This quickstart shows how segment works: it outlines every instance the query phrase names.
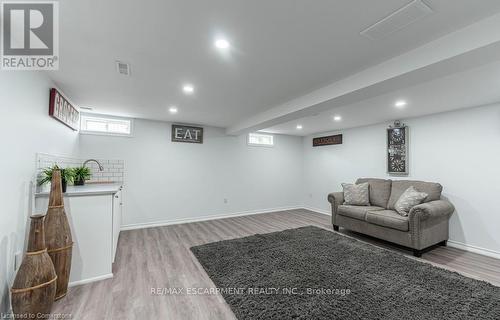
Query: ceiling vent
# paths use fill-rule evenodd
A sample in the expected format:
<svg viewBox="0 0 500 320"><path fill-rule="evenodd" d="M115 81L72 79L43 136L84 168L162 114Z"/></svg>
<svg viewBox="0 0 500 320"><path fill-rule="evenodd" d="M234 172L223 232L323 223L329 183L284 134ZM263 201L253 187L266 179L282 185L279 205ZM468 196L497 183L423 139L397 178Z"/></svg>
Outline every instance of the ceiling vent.
<svg viewBox="0 0 500 320"><path fill-rule="evenodd" d="M116 64L118 73L119 73L126 76L130 76L130 65L126 63L118 61L116 61Z"/></svg>
<svg viewBox="0 0 500 320"><path fill-rule="evenodd" d="M432 9L420 0L415 0L376 23L361 32L360 34L374 40L382 39L397 31L398 31L419 20L432 13L433 13Z"/></svg>

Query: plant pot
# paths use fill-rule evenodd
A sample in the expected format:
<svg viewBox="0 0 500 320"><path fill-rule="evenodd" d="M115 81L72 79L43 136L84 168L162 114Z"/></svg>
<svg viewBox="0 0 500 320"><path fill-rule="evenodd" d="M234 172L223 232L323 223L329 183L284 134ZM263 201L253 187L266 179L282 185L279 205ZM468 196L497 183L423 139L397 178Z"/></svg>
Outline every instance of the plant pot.
<svg viewBox="0 0 500 320"><path fill-rule="evenodd" d="M65 193L66 193L67 188L67 184L66 180L62 179L61 181L62 187L62 192Z"/></svg>
<svg viewBox="0 0 500 320"><path fill-rule="evenodd" d="M75 186L81 186L85 185L85 180L83 179L79 180L75 180L74 183Z"/></svg>

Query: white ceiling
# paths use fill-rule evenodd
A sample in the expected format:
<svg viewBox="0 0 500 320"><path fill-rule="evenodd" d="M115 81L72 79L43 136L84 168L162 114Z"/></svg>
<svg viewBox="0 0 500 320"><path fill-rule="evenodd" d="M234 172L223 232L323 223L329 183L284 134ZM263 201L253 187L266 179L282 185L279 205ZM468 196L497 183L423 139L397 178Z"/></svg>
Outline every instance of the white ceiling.
<svg viewBox="0 0 500 320"><path fill-rule="evenodd" d="M95 112L150 119L194 123L224 127L230 127L248 118L389 59L500 11L500 0L424 0L435 12L431 15L382 41L374 41L359 35L360 31L410 2L410 0L345 0L341 1L321 0L308 1L304 0L216 0L206 1L180 0L174 1L87 0L85 1L60 1L60 70L48 73L67 96L79 106L92 106ZM213 48L212 42L217 35L225 35L235 48L229 56L223 56ZM131 63L131 77L124 77L116 72L115 59ZM181 87L183 82L192 82L197 89L193 96L182 95ZM178 115L170 115L166 109L171 105L178 105ZM289 133L285 125L276 129Z"/></svg>
<svg viewBox="0 0 500 320"><path fill-rule="evenodd" d="M342 129L409 118L464 108L489 104L500 100L500 61L476 68L409 87L355 103L341 106L318 114L291 121L262 130L266 132L284 134L304 136L320 132L336 131ZM395 101L406 100L408 104L402 108L395 107ZM337 122L332 118L336 115L342 116L342 120ZM302 130L296 130L297 123L302 125Z"/></svg>

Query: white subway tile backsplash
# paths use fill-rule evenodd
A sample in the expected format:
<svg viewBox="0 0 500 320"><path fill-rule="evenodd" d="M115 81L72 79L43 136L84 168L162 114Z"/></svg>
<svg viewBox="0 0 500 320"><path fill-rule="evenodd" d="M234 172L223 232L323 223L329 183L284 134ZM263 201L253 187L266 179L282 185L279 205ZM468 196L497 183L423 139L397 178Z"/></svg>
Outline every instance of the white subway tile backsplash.
<svg viewBox="0 0 500 320"><path fill-rule="evenodd" d="M98 165L92 161L86 165L91 169L92 176L90 182L124 182L124 161L122 160L96 159L102 164L104 170L100 172ZM81 166L86 159L73 158L71 157L46 154L42 153L37 153L37 159L36 174L38 179L44 168L50 167L57 165L62 168Z"/></svg>

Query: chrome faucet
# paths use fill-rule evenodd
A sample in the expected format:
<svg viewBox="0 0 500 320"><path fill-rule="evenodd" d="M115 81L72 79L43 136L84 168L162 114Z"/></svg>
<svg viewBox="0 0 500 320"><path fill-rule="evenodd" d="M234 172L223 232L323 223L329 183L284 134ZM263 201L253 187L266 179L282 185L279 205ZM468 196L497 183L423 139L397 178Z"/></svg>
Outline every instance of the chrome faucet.
<svg viewBox="0 0 500 320"><path fill-rule="evenodd" d="M103 171L104 169L103 167L97 160L93 159L89 159L85 161L82 166L85 167L87 163L91 162L95 162L97 163L99 167L99 171Z"/></svg>

